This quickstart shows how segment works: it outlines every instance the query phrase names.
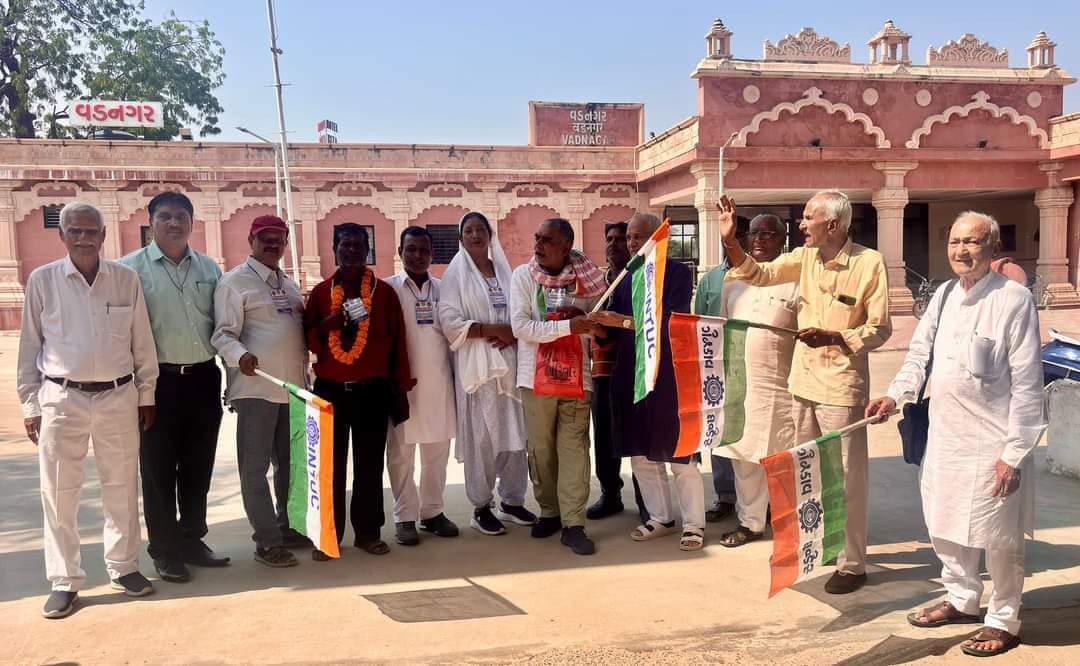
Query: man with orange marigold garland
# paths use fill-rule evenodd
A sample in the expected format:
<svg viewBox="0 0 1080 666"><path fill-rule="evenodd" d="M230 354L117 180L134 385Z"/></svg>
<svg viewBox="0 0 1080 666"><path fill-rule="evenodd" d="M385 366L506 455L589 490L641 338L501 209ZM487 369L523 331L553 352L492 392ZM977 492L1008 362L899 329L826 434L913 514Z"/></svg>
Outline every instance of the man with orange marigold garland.
<svg viewBox="0 0 1080 666"><path fill-rule="evenodd" d="M355 534L355 546L371 554L382 555L390 550L379 534L385 520L382 482L388 423L399 424L409 418L408 392L414 385L407 349L404 319L398 296L390 285L378 279L366 263L371 243L365 227L348 222L334 227L333 246L338 271L312 289L303 318L309 349L317 355L314 392L334 405L334 458L333 501L338 542L344 537L346 513L345 491L350 431L353 442L352 458L354 473L349 513ZM328 557L318 549L311 554L316 561L326 561Z"/></svg>

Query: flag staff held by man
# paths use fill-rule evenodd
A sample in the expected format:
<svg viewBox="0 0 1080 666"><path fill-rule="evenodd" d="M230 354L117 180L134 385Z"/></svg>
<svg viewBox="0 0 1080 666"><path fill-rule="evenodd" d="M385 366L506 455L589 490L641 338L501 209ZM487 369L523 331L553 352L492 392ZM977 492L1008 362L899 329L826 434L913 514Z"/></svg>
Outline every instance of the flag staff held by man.
<svg viewBox="0 0 1080 666"><path fill-rule="evenodd" d="M718 203L720 233L731 267L729 275L759 288L799 281L798 333L788 384L793 400L792 407L797 441L804 442L861 420L869 395L869 369L868 352L881 346L892 335L888 306L888 285L884 260L878 252L853 243L849 236L852 213L849 197L837 190L829 190L816 193L806 204L800 228L806 238L803 246L761 264L745 253L738 242L734 203L724 195ZM848 594L864 586L868 524L869 480L867 436L865 428L858 428L841 439L847 512L844 549L837 558L835 574L825 584L826 593Z"/></svg>
<svg viewBox="0 0 1080 666"><path fill-rule="evenodd" d="M218 555L201 540L207 535L207 504L222 414L220 373L211 339L214 329L214 292L222 271L214 260L189 246L195 209L185 193L165 191L150 199L148 210L154 241L120 260L139 274L154 336L160 373L157 383L155 427L141 433L140 459L143 493L143 508L148 534L148 551L162 580L180 583L190 580L187 564L205 567L227 566L231 558Z"/></svg>

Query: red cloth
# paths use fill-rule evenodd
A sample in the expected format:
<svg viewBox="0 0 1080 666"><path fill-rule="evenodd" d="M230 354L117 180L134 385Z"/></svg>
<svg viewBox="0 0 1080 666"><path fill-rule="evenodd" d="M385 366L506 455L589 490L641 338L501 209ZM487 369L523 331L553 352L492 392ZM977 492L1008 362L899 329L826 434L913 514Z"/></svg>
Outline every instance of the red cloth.
<svg viewBox="0 0 1080 666"><path fill-rule="evenodd" d="M1002 257L991 262L991 269L1009 279L1018 283L1023 286L1027 286L1027 277L1026 273L1023 269L1015 260L1010 257Z"/></svg>
<svg viewBox="0 0 1080 666"><path fill-rule="evenodd" d="M331 314L331 293L333 285L339 282L338 272L331 277L318 284L310 293L304 314L304 325L309 349L318 357L313 369L317 377L331 381L344 383L379 378L389 379L392 386L393 400L391 415L395 424L405 421L409 415L407 392L415 386L416 382L411 373L406 341L406 330L401 306L395 290L382 280L375 279L366 347L353 365L342 364L333 357L328 344L328 335L318 332L318 324ZM346 298L359 297L359 283L346 285Z"/></svg>

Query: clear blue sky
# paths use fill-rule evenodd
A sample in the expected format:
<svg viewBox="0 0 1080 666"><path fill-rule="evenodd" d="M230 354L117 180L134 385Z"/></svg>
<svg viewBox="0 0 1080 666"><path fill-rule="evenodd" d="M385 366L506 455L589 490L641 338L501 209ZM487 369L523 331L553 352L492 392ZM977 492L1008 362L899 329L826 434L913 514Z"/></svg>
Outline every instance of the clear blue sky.
<svg viewBox="0 0 1080 666"><path fill-rule="evenodd" d="M283 75L290 141L315 141L315 123L323 117L338 121L342 142L500 144L527 143L527 101L644 102L647 131L661 131L695 113L695 82L688 77L704 53L704 34L718 13L732 31L735 57L760 58L763 39L775 41L808 25L853 48L854 61L867 61L866 42L888 17L910 34L912 63L924 64L926 50L968 32L1008 50L1012 67L1026 65L1025 46L1040 29L1058 43L1056 62L1075 76L1080 74L1080 2L1060 0L1046 3L907 1L888 7L872 2L644 2L637 0L580 2L400 0L380 1L276 0ZM240 124L268 136L277 129L264 0L147 0L147 15L160 20L172 7L184 19L208 19L225 49L226 84L217 92L224 109L222 139L243 138L233 127ZM1065 113L1080 111L1080 83L1067 88Z"/></svg>

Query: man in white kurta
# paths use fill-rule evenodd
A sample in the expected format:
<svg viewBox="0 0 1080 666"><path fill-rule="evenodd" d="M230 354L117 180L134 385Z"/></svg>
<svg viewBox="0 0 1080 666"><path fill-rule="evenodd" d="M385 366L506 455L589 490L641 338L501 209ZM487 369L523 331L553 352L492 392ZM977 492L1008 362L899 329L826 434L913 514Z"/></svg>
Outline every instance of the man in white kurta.
<svg viewBox="0 0 1080 666"><path fill-rule="evenodd" d="M402 545L417 545L419 541L416 523L424 530L443 537L456 537L460 530L444 515L444 494L451 439L456 431L454 381L448 344L437 316L440 281L427 273L432 260L432 238L426 228L410 227L403 231L398 249L405 269L385 281L396 291L403 310L411 371L418 384L407 394L410 407L408 420L391 429L386 459L394 500L394 517L397 542ZM421 467L419 493L413 477L417 446L420 450Z"/></svg>
<svg viewBox="0 0 1080 666"><path fill-rule="evenodd" d="M795 345L795 335L750 326L746 332L747 383L745 407L747 427L741 440L733 444L714 448L713 454L731 459L735 480L738 528L721 536L720 544L729 547L736 547L760 538L764 532L769 504L767 477L759 459L794 446L795 435L791 395L786 387ZM724 286L721 298L720 316L789 329L797 329L798 281L759 288L737 280L728 280ZM783 250L787 236L786 224L775 215L761 214L750 221L749 252L756 262L767 262L776 259Z"/></svg>
<svg viewBox="0 0 1080 666"><path fill-rule="evenodd" d="M938 289L915 332L905 361L885 396L867 406L867 416L888 413L897 403L914 398L926 376L926 363L933 346L928 443L919 477L925 519L935 552L943 563L942 580L948 594L948 602L912 614L909 619L916 627L977 621L983 585L978 572L982 553L994 588L988 604L984 630L961 646L965 652L983 655L1001 652L1018 643L1019 611L1024 573L1024 533L1032 533L1034 497L1031 453L1045 428L1038 317L1031 295L1025 288L988 269L991 258L999 246L999 227L993 219L977 213L962 213L951 229L948 252L951 266L959 279L941 306L946 287Z"/></svg>
<svg viewBox="0 0 1080 666"><path fill-rule="evenodd" d="M106 233L103 217L94 206L73 202L60 211L60 235L69 255L33 270L27 281L18 358L17 386L28 436L38 447L44 526L43 542L46 573L53 590L41 613L49 619L69 615L87 576L81 566L78 513L88 447L92 439L105 523L103 533L105 563L113 587L132 597L153 593L152 584L137 570L140 539L138 493L139 422L149 430L155 415L155 387L158 374L157 354L138 274L131 268L99 257Z"/></svg>

